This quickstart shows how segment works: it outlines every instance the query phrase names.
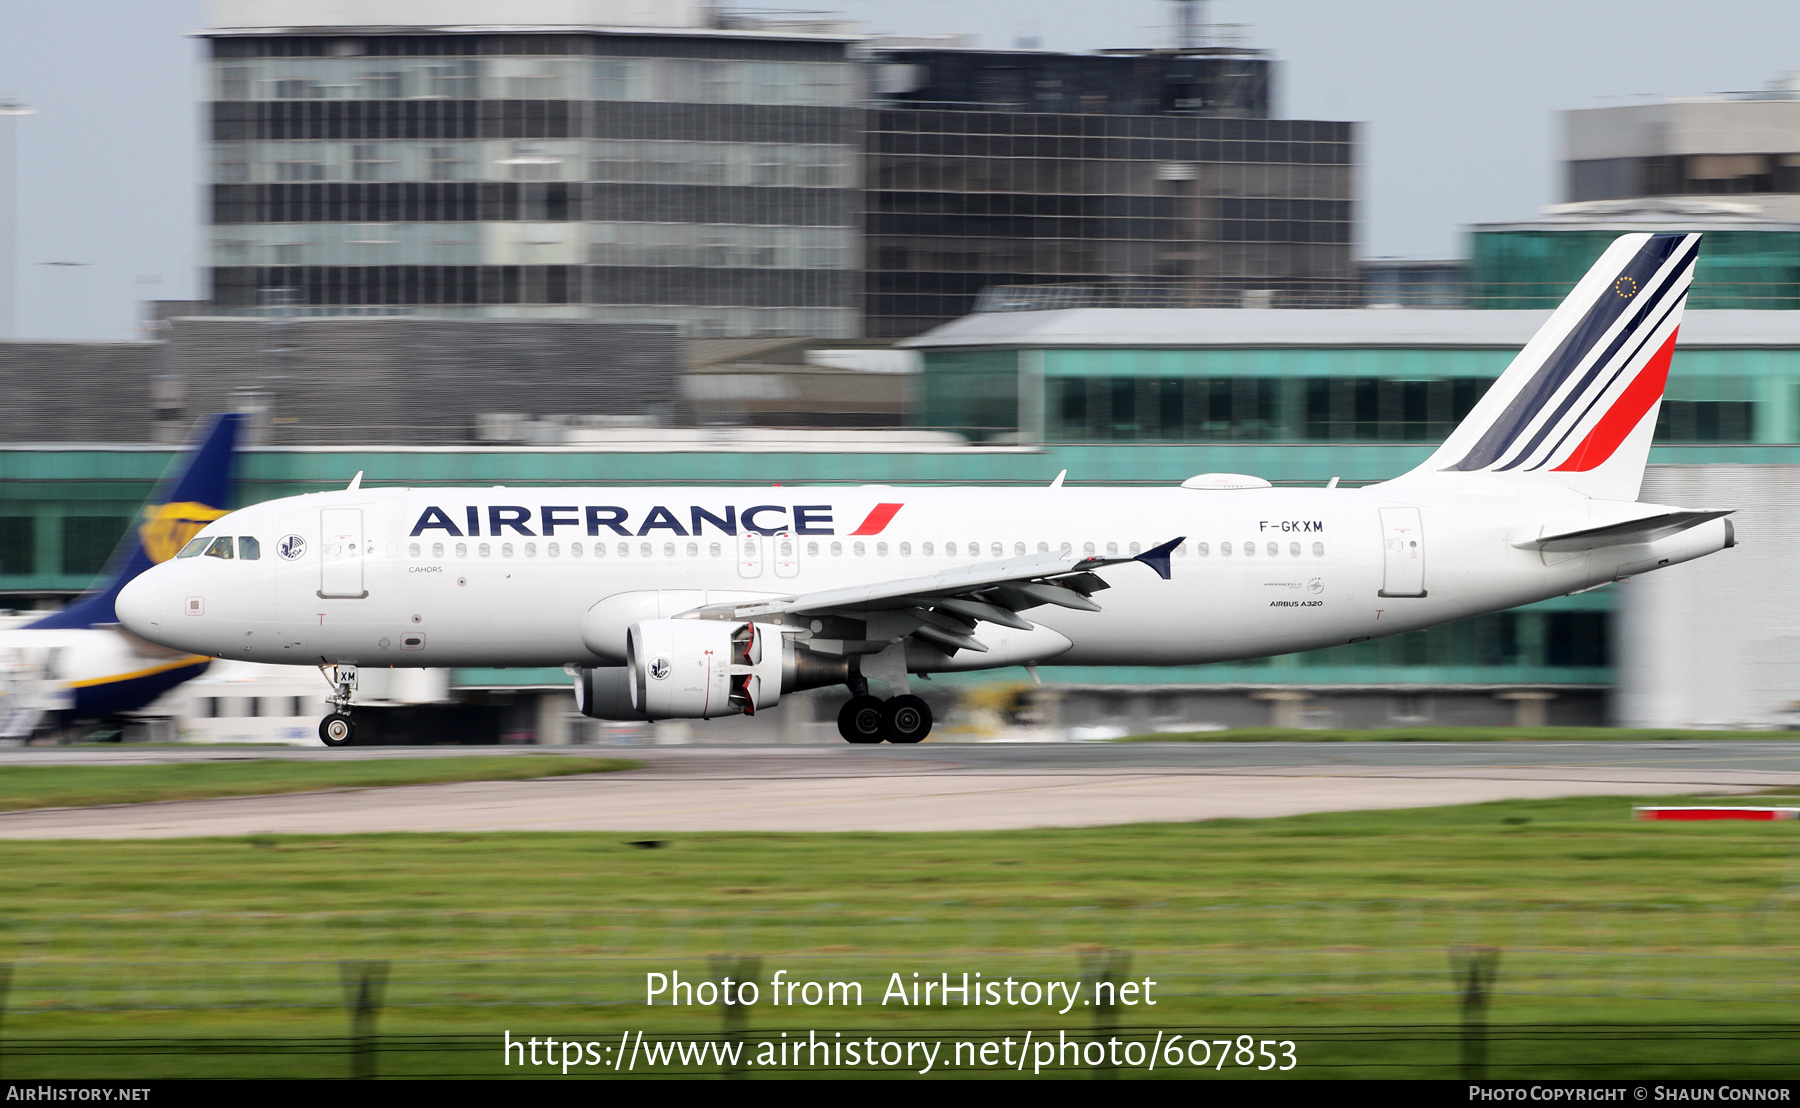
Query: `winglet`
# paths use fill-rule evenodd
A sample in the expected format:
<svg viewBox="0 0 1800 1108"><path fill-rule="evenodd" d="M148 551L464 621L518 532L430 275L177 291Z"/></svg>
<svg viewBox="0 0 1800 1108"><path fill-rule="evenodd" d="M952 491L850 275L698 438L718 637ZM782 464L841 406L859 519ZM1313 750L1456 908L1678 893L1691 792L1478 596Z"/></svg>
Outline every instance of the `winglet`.
<svg viewBox="0 0 1800 1108"><path fill-rule="evenodd" d="M1066 468L1059 472L1050 484L1049 488L1062 488L1068 472Z"/></svg>
<svg viewBox="0 0 1800 1108"><path fill-rule="evenodd" d="M1134 560L1142 562L1157 572L1162 579L1167 580L1171 578L1171 569L1170 560L1172 552L1185 541L1185 536L1181 536L1137 555Z"/></svg>
<svg viewBox="0 0 1800 1108"><path fill-rule="evenodd" d="M345 491L359 491L363 476L363 471L359 470L351 480Z"/></svg>

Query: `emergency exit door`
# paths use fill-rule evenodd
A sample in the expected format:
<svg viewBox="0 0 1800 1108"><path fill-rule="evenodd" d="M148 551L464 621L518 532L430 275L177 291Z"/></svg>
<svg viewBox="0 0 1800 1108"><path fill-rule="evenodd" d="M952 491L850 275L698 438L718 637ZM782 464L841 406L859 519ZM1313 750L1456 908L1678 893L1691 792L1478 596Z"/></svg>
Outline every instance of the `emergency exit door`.
<svg viewBox="0 0 1800 1108"><path fill-rule="evenodd" d="M321 598L366 598L368 594L364 584L365 541L362 509L327 508L320 511L321 576L318 594Z"/></svg>
<svg viewBox="0 0 1800 1108"><path fill-rule="evenodd" d="M791 532L782 531L776 534L768 540L772 548L775 575L780 578L794 578L798 576L800 562L799 541Z"/></svg>
<svg viewBox="0 0 1800 1108"><path fill-rule="evenodd" d="M782 578L795 578L799 570L799 542L792 533L784 531L769 535L747 533L735 540L738 554L738 569L741 578L756 578L762 576L766 565L772 565L775 576Z"/></svg>
<svg viewBox="0 0 1800 1108"><path fill-rule="evenodd" d="M741 578L757 578L762 575L764 561L763 548L764 544L761 536L753 533L747 533L734 540L737 552L738 571Z"/></svg>
<svg viewBox="0 0 1800 1108"><path fill-rule="evenodd" d="M1420 509L1409 507L1381 508L1379 512L1383 536L1383 585L1379 592L1380 597L1424 597L1424 548Z"/></svg>

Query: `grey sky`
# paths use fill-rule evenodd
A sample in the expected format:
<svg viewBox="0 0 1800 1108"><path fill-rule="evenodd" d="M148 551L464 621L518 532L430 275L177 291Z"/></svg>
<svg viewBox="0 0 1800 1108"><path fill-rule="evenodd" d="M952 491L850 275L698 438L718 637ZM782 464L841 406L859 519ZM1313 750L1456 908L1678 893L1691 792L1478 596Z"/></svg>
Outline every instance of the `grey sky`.
<svg viewBox="0 0 1800 1108"><path fill-rule="evenodd" d="M1209 22L1251 24L1254 44L1273 49L1280 62L1277 109L1282 116L1363 121L1361 256L1457 256L1467 224L1523 217L1560 198L1553 112L1629 101L1634 97L1753 89L1800 63L1800 5L1791 0L1718 0L1704 6L1678 0L1523 0L1479 5L1443 0L1213 0ZM196 296L200 204L195 41L185 36L205 21L201 0L17 0L0 6L0 96L24 99L40 113L18 120L18 327L22 337L132 338L140 299ZM974 32L984 47L1009 47L1020 34L1037 36L1045 49L1074 51L1154 44L1171 20L1166 0L814 0L800 7L842 11L881 32Z"/></svg>

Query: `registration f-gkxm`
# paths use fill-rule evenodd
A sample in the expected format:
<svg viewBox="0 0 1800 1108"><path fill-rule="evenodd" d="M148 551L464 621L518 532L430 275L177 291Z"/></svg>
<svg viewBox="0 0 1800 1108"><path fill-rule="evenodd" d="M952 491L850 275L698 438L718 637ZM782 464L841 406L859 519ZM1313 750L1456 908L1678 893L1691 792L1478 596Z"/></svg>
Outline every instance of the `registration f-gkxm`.
<svg viewBox="0 0 1800 1108"><path fill-rule="evenodd" d="M909 692L909 676L1025 665L1174 665L1245 659L1364 641L1579 591L1728 549L1735 542L1727 511L1642 503L1637 498L1699 244L1699 234L1627 234L1614 242L1447 440L1419 468L1360 488L1276 488L1258 478L1209 473L1172 487L845 487L351 488L263 502L209 523L173 559L136 577L118 598L119 617L132 633L177 650L233 659L324 666L338 708L320 726L326 744L351 742L356 666L567 666L581 712L603 719L696 719L770 711L788 692L841 685L850 692L838 725L848 742L920 742L933 726L927 703Z"/></svg>

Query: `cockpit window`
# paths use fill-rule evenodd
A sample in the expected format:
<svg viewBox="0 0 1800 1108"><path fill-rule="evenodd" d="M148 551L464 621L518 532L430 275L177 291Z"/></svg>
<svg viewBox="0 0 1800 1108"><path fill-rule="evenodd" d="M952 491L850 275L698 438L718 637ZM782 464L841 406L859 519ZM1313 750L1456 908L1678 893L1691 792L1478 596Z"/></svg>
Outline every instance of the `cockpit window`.
<svg viewBox="0 0 1800 1108"><path fill-rule="evenodd" d="M176 558L190 558L200 555L212 541L212 537L206 536L193 539L176 554Z"/></svg>
<svg viewBox="0 0 1800 1108"><path fill-rule="evenodd" d="M260 560L260 543L256 538L248 536L239 536L238 541L238 549L239 557L244 560Z"/></svg>
<svg viewBox="0 0 1800 1108"><path fill-rule="evenodd" d="M233 539L229 536L220 536L215 538L205 552L206 556L223 559L234 559L234 548Z"/></svg>

